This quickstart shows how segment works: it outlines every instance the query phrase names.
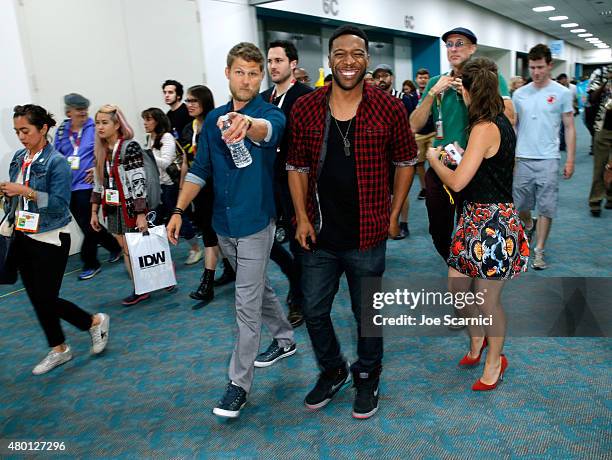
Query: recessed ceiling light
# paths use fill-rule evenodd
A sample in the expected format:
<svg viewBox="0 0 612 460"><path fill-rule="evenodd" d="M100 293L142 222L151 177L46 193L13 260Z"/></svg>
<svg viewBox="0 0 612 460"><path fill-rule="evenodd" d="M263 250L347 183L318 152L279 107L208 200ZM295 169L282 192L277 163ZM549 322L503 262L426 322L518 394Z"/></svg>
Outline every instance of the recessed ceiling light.
<svg viewBox="0 0 612 460"><path fill-rule="evenodd" d="M572 33L581 33L586 32L586 29L578 28L579 29L573 29L569 31Z"/></svg>
<svg viewBox="0 0 612 460"><path fill-rule="evenodd" d="M569 18L566 16L554 16L547 18L552 21L557 21L566 20Z"/></svg>
<svg viewBox="0 0 612 460"><path fill-rule="evenodd" d="M551 11L555 10L555 7L551 6L543 6L539 7L535 7L531 9L535 12L542 12Z"/></svg>
<svg viewBox="0 0 612 460"><path fill-rule="evenodd" d="M579 34L578 37L583 37L581 38L587 37L591 37L594 35L590 33L581 33L583 34Z"/></svg>
<svg viewBox="0 0 612 460"><path fill-rule="evenodd" d="M561 27L566 28L576 27L579 25L576 23L564 23L566 24L562 24Z"/></svg>

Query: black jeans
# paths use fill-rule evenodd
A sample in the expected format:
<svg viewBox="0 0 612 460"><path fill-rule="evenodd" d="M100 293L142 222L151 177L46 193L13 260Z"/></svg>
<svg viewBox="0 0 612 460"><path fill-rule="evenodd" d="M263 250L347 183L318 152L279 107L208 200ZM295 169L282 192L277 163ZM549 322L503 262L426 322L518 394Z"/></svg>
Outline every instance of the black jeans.
<svg viewBox="0 0 612 460"><path fill-rule="evenodd" d="M351 366L353 370L359 372L370 372L380 368L383 356L383 337L363 337L361 324L362 316L361 306L362 302L361 282L364 277L382 277L385 267L386 240L375 247L367 250L332 251L321 249L311 252L304 251L302 259L303 263L302 284L304 295L303 312L308 331L319 366L325 371L342 367L346 361L341 354L340 346L330 317L333 300L338 290L340 277L344 273L347 278L353 314L357 322L358 342L357 349L358 361Z"/></svg>
<svg viewBox="0 0 612 460"><path fill-rule="evenodd" d="M165 224L171 218L171 213L176 206L178 200L179 190L178 184L167 185L163 184L161 186L161 203L157 209L156 225ZM182 215L182 223L179 235L187 240L190 240L194 238L196 234L191 221L187 215Z"/></svg>
<svg viewBox="0 0 612 460"><path fill-rule="evenodd" d="M288 279L290 284L290 291L295 303L301 305L303 302L303 293L301 284L302 268L301 258L302 256L302 248L295 238L295 228L292 222L295 213L293 207L287 179L282 177L275 180L275 194L277 213L283 220L287 230L290 252L280 243L274 241L270 255L270 259L276 263Z"/></svg>
<svg viewBox="0 0 612 460"><path fill-rule="evenodd" d="M92 190L87 190L75 190L71 194L70 210L82 232L84 236L81 249L81 258L84 270L91 269L96 269L100 267L100 263L97 258L97 246L100 244L111 253L116 253L122 250L115 238L110 234L104 226L98 233L90 226L91 212L91 206L90 199Z"/></svg>
<svg viewBox="0 0 612 460"><path fill-rule="evenodd" d="M429 231L436 249L445 262L449 258L453 231L455 226L455 209L459 210L457 214L457 219L461 214L462 200L459 194L449 191L452 195L455 203L451 204L449 196L443 185L444 185L433 169L429 168L425 174L426 192L426 205L429 221Z"/></svg>
<svg viewBox="0 0 612 460"><path fill-rule="evenodd" d="M45 334L50 348L64 343L65 339L59 319L64 319L82 331L86 331L91 327L92 319L91 315L74 304L59 297L59 293L61 286L70 248L70 235L64 233L60 234L61 247L35 240L16 230L15 240L11 247L11 260L15 263L20 274L23 284Z"/></svg>

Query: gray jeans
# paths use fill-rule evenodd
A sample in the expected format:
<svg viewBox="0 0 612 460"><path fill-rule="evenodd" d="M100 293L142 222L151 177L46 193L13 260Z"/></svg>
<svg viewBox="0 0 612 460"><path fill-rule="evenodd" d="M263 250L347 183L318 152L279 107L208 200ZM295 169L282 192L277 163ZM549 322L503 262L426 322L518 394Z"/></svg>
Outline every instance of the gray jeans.
<svg viewBox="0 0 612 460"><path fill-rule="evenodd" d="M238 334L229 367L229 378L249 393L253 379L254 362L259 351L262 321L282 348L294 344L294 332L286 318L285 313L271 286L266 273L275 232L275 225L273 221L266 228L255 234L239 238L231 238L218 235L219 246L236 272L235 293L236 318L238 326Z"/></svg>

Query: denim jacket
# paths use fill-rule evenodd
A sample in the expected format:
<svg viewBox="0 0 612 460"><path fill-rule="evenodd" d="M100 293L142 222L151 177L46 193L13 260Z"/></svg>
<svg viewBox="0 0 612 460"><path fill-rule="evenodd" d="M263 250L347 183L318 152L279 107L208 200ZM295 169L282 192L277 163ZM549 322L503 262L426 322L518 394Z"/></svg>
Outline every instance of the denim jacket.
<svg viewBox="0 0 612 460"><path fill-rule="evenodd" d="M39 214L39 226L38 233L42 233L63 227L71 221L69 206L71 195L71 170L66 160L51 144L47 144L41 154L31 166L29 187L36 191L36 201L29 201L28 210ZM23 164L27 150L23 149L16 152L10 164L9 171L10 182L16 182ZM23 210L23 201L19 207ZM17 199L23 200L23 196Z"/></svg>

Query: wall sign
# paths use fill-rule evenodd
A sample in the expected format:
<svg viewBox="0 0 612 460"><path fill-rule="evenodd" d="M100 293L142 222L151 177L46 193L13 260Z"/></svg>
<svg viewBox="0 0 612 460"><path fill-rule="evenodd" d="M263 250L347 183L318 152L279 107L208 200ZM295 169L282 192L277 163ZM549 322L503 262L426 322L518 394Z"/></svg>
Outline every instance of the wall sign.
<svg viewBox="0 0 612 460"><path fill-rule="evenodd" d="M339 0L322 0L322 2L323 12L326 14L336 16L339 14Z"/></svg>

